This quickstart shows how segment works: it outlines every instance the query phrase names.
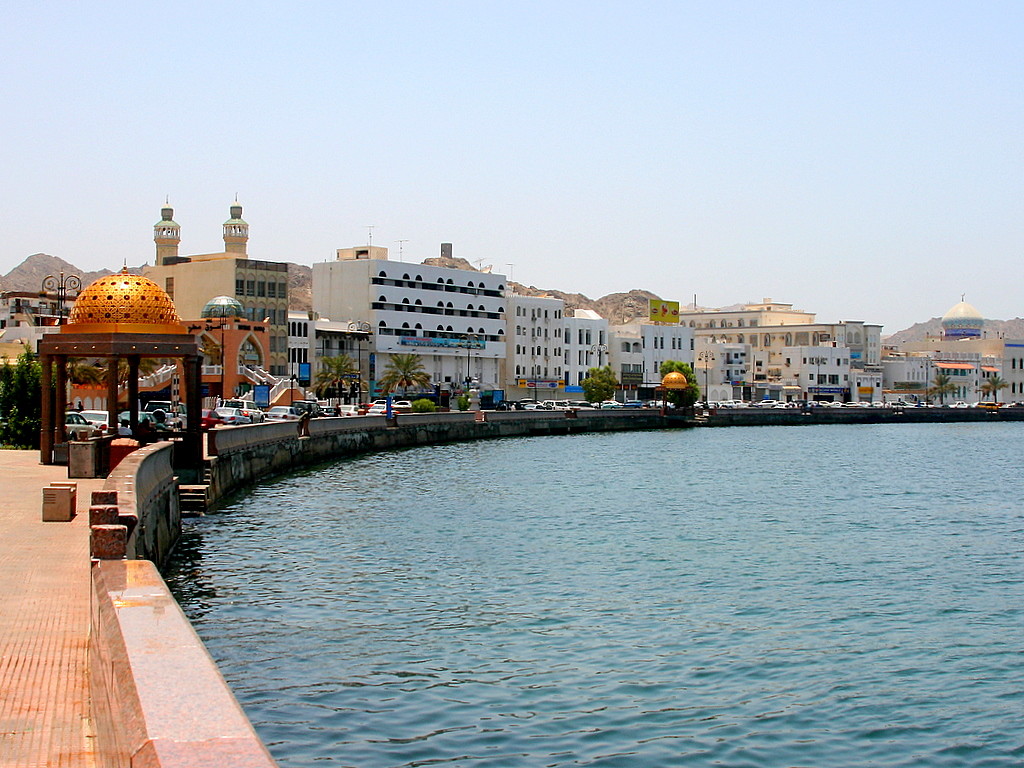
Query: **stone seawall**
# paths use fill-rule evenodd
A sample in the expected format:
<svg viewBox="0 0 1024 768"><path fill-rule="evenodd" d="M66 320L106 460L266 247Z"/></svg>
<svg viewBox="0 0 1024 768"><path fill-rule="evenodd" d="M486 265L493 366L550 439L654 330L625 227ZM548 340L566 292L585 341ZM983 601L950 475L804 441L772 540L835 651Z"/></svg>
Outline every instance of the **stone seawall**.
<svg viewBox="0 0 1024 768"><path fill-rule="evenodd" d="M1024 420L1024 408L1012 408L993 410L977 408L843 408L818 407L807 411L784 408L741 408L721 409L698 420L697 426L749 426L830 424L933 423L1019 421Z"/></svg>
<svg viewBox="0 0 1024 768"><path fill-rule="evenodd" d="M218 429L209 433L208 481L213 502L265 478L284 473L300 467L375 451L442 443L505 437L666 428L667 424L657 411L629 410L587 411L483 412L420 414L401 414L389 421L383 416L315 419L309 423L309 436L300 436L296 421Z"/></svg>

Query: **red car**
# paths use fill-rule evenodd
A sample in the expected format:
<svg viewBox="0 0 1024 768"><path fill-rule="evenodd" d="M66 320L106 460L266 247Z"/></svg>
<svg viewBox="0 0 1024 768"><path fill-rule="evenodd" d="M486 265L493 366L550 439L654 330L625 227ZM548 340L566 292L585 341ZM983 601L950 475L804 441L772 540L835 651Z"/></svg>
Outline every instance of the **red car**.
<svg viewBox="0 0 1024 768"><path fill-rule="evenodd" d="M216 413L214 409L205 409L201 411L201 430L207 430L211 428L225 423Z"/></svg>

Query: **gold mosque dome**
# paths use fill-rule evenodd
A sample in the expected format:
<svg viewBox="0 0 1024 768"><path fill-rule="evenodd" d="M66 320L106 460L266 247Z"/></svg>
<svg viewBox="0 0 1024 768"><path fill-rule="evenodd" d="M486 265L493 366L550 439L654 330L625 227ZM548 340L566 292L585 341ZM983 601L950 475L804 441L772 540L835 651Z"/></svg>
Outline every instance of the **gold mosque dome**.
<svg viewBox="0 0 1024 768"><path fill-rule="evenodd" d="M81 291L71 309L67 325L61 326L61 333L136 333L159 334L187 334L187 329L182 325L173 302L165 291L150 279L137 275L129 274L126 267L120 272L100 278Z"/></svg>
<svg viewBox="0 0 1024 768"><path fill-rule="evenodd" d="M669 389L685 389L689 387L689 383L685 375L679 372L670 372L662 379L662 387Z"/></svg>

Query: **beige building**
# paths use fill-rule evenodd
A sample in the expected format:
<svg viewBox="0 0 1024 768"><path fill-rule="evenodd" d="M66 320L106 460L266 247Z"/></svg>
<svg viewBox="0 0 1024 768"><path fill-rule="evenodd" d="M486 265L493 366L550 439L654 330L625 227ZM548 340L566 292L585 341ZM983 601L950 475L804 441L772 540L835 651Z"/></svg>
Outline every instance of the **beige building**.
<svg viewBox="0 0 1024 768"><path fill-rule="evenodd" d="M268 328L267 372L275 376L286 376L288 372L287 332L288 308L288 263L249 259L247 252L248 225L242 218L242 207L237 201L230 206L230 218L223 225L224 252L179 256L180 227L173 219L173 209L166 205L161 212L161 220L154 226L154 240L156 244L156 266L143 268L143 274L164 289L174 302L179 316L186 320L199 318L208 301L219 296L232 296L242 304L248 320L256 322L266 321Z"/></svg>

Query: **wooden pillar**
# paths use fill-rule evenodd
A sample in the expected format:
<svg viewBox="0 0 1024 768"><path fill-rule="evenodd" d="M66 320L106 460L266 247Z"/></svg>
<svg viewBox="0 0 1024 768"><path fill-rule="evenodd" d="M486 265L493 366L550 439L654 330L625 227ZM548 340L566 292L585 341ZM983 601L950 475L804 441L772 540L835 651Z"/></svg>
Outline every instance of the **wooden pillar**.
<svg viewBox="0 0 1024 768"><path fill-rule="evenodd" d="M41 418L40 441L40 462L45 465L53 464L53 451L54 443L53 420L54 416L52 382L52 369L53 361L50 355L42 354L40 358L41 368Z"/></svg>

